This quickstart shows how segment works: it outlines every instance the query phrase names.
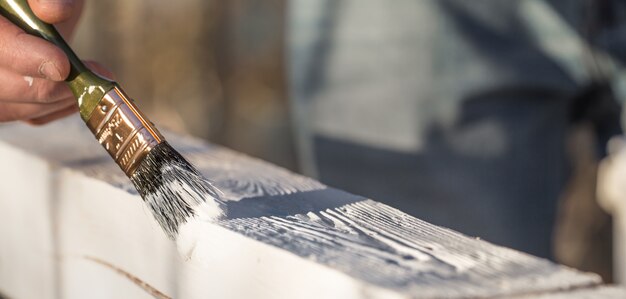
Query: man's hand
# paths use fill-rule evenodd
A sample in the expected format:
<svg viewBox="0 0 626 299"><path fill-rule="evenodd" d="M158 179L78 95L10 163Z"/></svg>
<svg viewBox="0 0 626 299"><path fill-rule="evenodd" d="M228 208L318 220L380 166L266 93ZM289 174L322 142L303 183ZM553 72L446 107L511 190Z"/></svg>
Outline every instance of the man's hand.
<svg viewBox="0 0 626 299"><path fill-rule="evenodd" d="M70 64L65 54L59 48L43 39L27 34L8 20L0 16L0 122L22 120L32 124L43 124L64 117L77 111L77 103L70 90L64 82L70 71ZM83 4L83 0L29 0L29 5L36 15L44 21L55 25L66 40L70 39L79 18ZM97 71L108 73L93 63L87 65Z"/></svg>

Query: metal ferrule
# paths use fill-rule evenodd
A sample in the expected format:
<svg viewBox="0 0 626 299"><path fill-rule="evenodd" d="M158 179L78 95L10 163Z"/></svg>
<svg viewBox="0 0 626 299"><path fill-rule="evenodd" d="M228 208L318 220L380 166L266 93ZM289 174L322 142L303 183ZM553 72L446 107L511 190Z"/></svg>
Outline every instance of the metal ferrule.
<svg viewBox="0 0 626 299"><path fill-rule="evenodd" d="M107 151L129 178L135 170L145 157L153 148L164 140L162 136L158 131L137 108L121 89L116 86L108 92L105 95L91 114L86 123L99 142Z"/></svg>

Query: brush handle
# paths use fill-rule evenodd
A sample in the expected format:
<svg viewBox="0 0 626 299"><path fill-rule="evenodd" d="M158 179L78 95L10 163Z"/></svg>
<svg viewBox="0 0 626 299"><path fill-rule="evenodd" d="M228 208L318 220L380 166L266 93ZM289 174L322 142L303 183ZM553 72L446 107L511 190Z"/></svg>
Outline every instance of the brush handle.
<svg viewBox="0 0 626 299"><path fill-rule="evenodd" d="M28 0L0 0L0 14L25 31L30 34L44 39L54 44L58 47L66 54L71 66L70 73L66 81L78 101L81 116L85 121L88 120L91 114L98 103L106 93L115 87L114 83L95 74L85 66L66 42L53 25L47 23L39 19L33 12L28 4Z"/></svg>
<svg viewBox="0 0 626 299"><path fill-rule="evenodd" d="M143 115L132 101L115 82L102 78L95 74L86 67L69 46L53 25L44 22L35 15L28 4L27 0L0 0L0 14L30 34L44 39L54 44L64 51L71 63L71 71L66 81L77 100L81 116L98 141L107 151L124 172L131 177L148 153L164 140L162 136L150 121Z"/></svg>

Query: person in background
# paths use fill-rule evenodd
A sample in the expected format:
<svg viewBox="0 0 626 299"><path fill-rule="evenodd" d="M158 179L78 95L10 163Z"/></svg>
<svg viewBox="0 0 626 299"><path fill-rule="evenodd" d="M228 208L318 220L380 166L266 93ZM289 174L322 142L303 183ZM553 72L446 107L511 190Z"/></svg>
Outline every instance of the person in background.
<svg viewBox="0 0 626 299"><path fill-rule="evenodd" d="M609 137L619 133L619 108L611 93L608 77L593 51L587 51L587 46L604 50L618 65L624 58L624 3L607 0L544 1L538 0L501 1L497 0L400 0L391 2L370 0L290 0L288 13L289 67L293 112L302 167L306 173L320 178L323 182L382 201L427 221L544 257L551 257L550 241L557 201L569 172L565 151L565 137L574 123L588 121L595 125L600 150ZM69 73L69 62L61 51L45 41L26 34L0 16L0 121L25 121L32 124L43 124L76 112L75 100L63 81ZM29 5L40 18L55 25L69 40L77 23L83 4L80 0L30 0ZM95 63L90 63L95 71L110 77L110 73Z"/></svg>
<svg viewBox="0 0 626 299"><path fill-rule="evenodd" d="M594 126L600 156L609 137L621 134L619 123L620 108L611 91L612 71L626 58L626 2L605 0L553 1L531 0L509 1L420 0L380 1L373 0L319 1L291 0L288 42L292 103L301 163L307 174L316 176L324 183L381 201L426 221L543 257L552 258L551 242L558 199L570 172L565 143L567 135L575 123L588 122ZM612 67L607 68L601 59L610 60Z"/></svg>

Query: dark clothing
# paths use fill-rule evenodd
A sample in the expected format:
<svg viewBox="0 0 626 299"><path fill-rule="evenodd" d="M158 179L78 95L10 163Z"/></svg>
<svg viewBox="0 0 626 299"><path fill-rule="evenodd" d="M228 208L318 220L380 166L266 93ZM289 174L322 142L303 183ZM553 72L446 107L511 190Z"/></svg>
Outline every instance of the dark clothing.
<svg viewBox="0 0 626 299"><path fill-rule="evenodd" d="M593 57L575 42L589 40L613 53L624 53L626 36L621 16L614 16L611 24L591 13L607 13L606 6L588 6L589 1L405 0L391 2L370 0L326 1L315 2L292 0L290 31L292 98L303 165L310 174L315 174L325 183L384 202L416 217L503 245L545 257L551 257L551 238L557 202L569 173L565 144L566 137L574 122L593 121L601 139L598 143L601 150L608 137L619 133L619 108L609 92L607 75L593 63ZM615 63L621 58L614 55Z"/></svg>

